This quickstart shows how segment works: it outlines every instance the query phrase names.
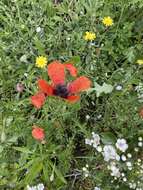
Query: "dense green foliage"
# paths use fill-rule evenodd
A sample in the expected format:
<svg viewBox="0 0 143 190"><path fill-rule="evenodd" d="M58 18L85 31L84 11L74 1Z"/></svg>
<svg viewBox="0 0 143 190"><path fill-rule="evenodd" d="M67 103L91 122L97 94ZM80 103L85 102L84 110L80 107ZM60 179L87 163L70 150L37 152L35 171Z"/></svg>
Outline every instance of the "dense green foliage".
<svg viewBox="0 0 143 190"><path fill-rule="evenodd" d="M50 190L93 190L99 183L102 190L111 190L120 185L120 189L130 189L127 185L118 181L110 182L112 177L108 174L108 170L103 167L104 161L99 154L95 156L94 150L85 144L85 139L91 136L91 131L101 135L103 144L116 141L119 138L126 138L130 147L130 153L136 146L138 137L143 136L143 119L138 115L138 111L142 106L142 102L137 100L139 95L136 90L136 87L143 83L143 66L136 63L138 59L143 59L143 0L65 0L60 3L54 3L50 0L0 0L0 6L0 95L1 99L0 118L0 189L5 190L13 189L15 190L26 189L26 186L41 183L45 184L45 189ZM49 97L43 107L37 111L31 104L29 99L37 90L37 78L41 77L48 80L46 69L40 69L35 66L35 58L40 55L48 56L48 62L58 59L63 62L72 61L77 68L79 75L84 75L90 78L93 84L89 91L82 93L80 102L73 104L69 104L57 98ZM45 130L46 138L46 143L42 144L34 139L31 134L33 124L39 126ZM94 42L86 42L83 37L86 31L94 31L97 37ZM109 16L114 20L114 25L108 28L103 25L102 20L104 16ZM85 178L82 172L82 168L88 163L90 173L89 177ZM18 82L24 85L24 90L21 94L16 91L16 86ZM135 154L132 159L136 160L138 155L142 159L143 155L141 151L139 154ZM115 90L118 85L122 86L122 90ZM51 182L51 176L53 172L55 179ZM40 32L35 31L37 27L41 28ZM137 177L132 174L130 178ZM101 86L105 83L108 86Z"/></svg>

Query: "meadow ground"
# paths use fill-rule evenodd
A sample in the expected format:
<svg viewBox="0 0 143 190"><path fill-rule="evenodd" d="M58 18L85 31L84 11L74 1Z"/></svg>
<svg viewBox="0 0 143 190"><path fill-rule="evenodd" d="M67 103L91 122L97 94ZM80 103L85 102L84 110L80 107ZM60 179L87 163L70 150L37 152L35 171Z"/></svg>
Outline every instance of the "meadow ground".
<svg viewBox="0 0 143 190"><path fill-rule="evenodd" d="M0 190L7 190L113 190L118 189L125 190L134 189L143 190L143 65L143 0L65 0L61 1L43 0L0 0L0 96L1 100L0 113Z"/></svg>

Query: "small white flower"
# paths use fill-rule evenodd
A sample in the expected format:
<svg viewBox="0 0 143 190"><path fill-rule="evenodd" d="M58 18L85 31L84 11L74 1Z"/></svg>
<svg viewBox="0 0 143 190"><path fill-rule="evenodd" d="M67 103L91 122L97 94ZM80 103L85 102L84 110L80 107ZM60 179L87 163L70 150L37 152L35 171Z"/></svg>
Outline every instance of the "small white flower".
<svg viewBox="0 0 143 190"><path fill-rule="evenodd" d="M136 187L136 183L129 183L129 187L133 189L137 188Z"/></svg>
<svg viewBox="0 0 143 190"><path fill-rule="evenodd" d="M122 85L117 85L116 87L116 91L117 90L119 91L123 89Z"/></svg>
<svg viewBox="0 0 143 190"><path fill-rule="evenodd" d="M87 168L87 164L85 168L84 166L82 169L84 177L88 177L89 176L89 172Z"/></svg>
<svg viewBox="0 0 143 190"><path fill-rule="evenodd" d="M38 33L42 31L42 28L38 26L36 29L37 34Z"/></svg>
<svg viewBox="0 0 143 190"><path fill-rule="evenodd" d="M102 190L98 187L95 187L94 190Z"/></svg>
<svg viewBox="0 0 143 190"><path fill-rule="evenodd" d="M132 170L133 168L132 167L128 167L128 170Z"/></svg>
<svg viewBox="0 0 143 190"><path fill-rule="evenodd" d="M120 151L125 152L128 148L128 144L127 144L125 139L118 139L116 143L116 146Z"/></svg>
<svg viewBox="0 0 143 190"><path fill-rule="evenodd" d="M111 145L105 145L103 149L103 153L104 159L105 161L109 161L111 159L116 159L117 154L115 148Z"/></svg>
<svg viewBox="0 0 143 190"><path fill-rule="evenodd" d="M24 76L27 77L28 75L28 73L24 73Z"/></svg>
<svg viewBox="0 0 143 190"><path fill-rule="evenodd" d="M120 174L122 175L123 178L125 175L125 173Z"/></svg>
<svg viewBox="0 0 143 190"><path fill-rule="evenodd" d="M25 54L21 56L20 59L21 62L27 63L27 55Z"/></svg>
<svg viewBox="0 0 143 190"><path fill-rule="evenodd" d="M99 119L103 116L101 114L97 116L97 119Z"/></svg>
<svg viewBox="0 0 143 190"><path fill-rule="evenodd" d="M138 138L139 141L143 141L143 138L141 137Z"/></svg>
<svg viewBox="0 0 143 190"><path fill-rule="evenodd" d="M134 148L135 152L138 152L140 150L136 147Z"/></svg>
<svg viewBox="0 0 143 190"><path fill-rule="evenodd" d="M88 115L86 115L86 120L89 120L90 118L90 116Z"/></svg>
<svg viewBox="0 0 143 190"><path fill-rule="evenodd" d="M129 152L127 155L128 158L132 158L132 156Z"/></svg>
<svg viewBox="0 0 143 190"><path fill-rule="evenodd" d="M92 135L93 137L93 147L96 148L100 143L100 137L97 133L96 135L93 131Z"/></svg>
<svg viewBox="0 0 143 190"><path fill-rule="evenodd" d="M138 146L141 147L143 146L143 143L142 142L138 142Z"/></svg>
<svg viewBox="0 0 143 190"><path fill-rule="evenodd" d="M125 155L122 155L121 157L122 161L126 161L127 159Z"/></svg>
<svg viewBox="0 0 143 190"><path fill-rule="evenodd" d="M83 171L87 171L87 168L85 167L82 168Z"/></svg>
<svg viewBox="0 0 143 190"><path fill-rule="evenodd" d="M139 162L141 162L141 159L136 160Z"/></svg>
<svg viewBox="0 0 143 190"><path fill-rule="evenodd" d="M126 182L127 180L126 176L125 178L124 176L123 181Z"/></svg>
<svg viewBox="0 0 143 190"><path fill-rule="evenodd" d="M92 141L91 140L86 138L85 140L85 144L90 145L92 145Z"/></svg>
<svg viewBox="0 0 143 190"><path fill-rule="evenodd" d="M111 168L111 172L112 170L111 176L118 177L120 177L121 173L120 175L119 167L118 169L116 166L112 165Z"/></svg>
<svg viewBox="0 0 143 190"><path fill-rule="evenodd" d="M40 183L41 184L39 184L36 186L31 186L31 188L28 184L27 186L27 190L44 190L44 185Z"/></svg>
<svg viewBox="0 0 143 190"><path fill-rule="evenodd" d="M90 175L87 173L85 173L85 177L88 177Z"/></svg>
<svg viewBox="0 0 143 190"><path fill-rule="evenodd" d="M127 167L132 167L132 163L130 162L126 162Z"/></svg>
<svg viewBox="0 0 143 190"><path fill-rule="evenodd" d="M97 146L96 149L98 152L102 152L102 147L101 146Z"/></svg>
<svg viewBox="0 0 143 190"><path fill-rule="evenodd" d="M44 185L42 184L38 184L37 189L38 190L44 190Z"/></svg>

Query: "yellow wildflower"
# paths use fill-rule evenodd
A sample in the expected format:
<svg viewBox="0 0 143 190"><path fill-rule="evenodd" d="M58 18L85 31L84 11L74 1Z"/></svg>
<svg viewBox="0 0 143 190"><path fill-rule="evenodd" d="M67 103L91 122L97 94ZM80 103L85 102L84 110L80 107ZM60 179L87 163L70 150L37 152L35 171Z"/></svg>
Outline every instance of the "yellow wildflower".
<svg viewBox="0 0 143 190"><path fill-rule="evenodd" d="M105 17L104 16L102 23L106 26L112 26L113 24L113 19L109 16Z"/></svg>
<svg viewBox="0 0 143 190"><path fill-rule="evenodd" d="M46 66L47 62L47 58L43 56L40 56L36 58L36 66L40 68L44 68Z"/></svg>
<svg viewBox="0 0 143 190"><path fill-rule="evenodd" d="M138 64L143 64L143 59L140 59L138 60L137 61Z"/></svg>
<svg viewBox="0 0 143 190"><path fill-rule="evenodd" d="M93 40L96 39L96 34L92 32L85 32L84 38L87 42L88 40L91 41Z"/></svg>

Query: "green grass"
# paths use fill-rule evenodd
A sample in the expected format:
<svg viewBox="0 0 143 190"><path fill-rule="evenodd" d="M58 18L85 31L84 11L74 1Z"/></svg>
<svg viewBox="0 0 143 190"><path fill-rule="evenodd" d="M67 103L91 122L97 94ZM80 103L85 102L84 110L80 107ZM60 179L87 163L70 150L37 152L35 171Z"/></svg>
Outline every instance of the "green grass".
<svg viewBox="0 0 143 190"><path fill-rule="evenodd" d="M143 59L143 4L142 0L136 0L128 1L120 0L116 1L110 0L65 0L61 3L55 4L50 0L0 0L0 7L0 95L1 99L0 114L0 169L0 189L5 190L13 189L15 190L26 189L26 185L35 185L42 182L47 190L94 190L94 186L101 186L101 189L106 190L114 189L119 185L121 189L129 189L128 183L121 183L121 180L110 183L113 178L109 175L109 171L104 167L105 163L101 155L95 155L94 149L85 144L85 138L91 137L91 132L98 133L102 138L103 143L112 143L119 138L126 138L130 147L129 151L132 152L137 143L137 138L143 135L143 123L138 114L138 110L142 107L142 103L138 101L138 95L135 89L142 81L143 71L143 67L136 64L137 59ZM46 69L40 69L35 66L35 58L40 55L45 55L48 59L48 63L57 59L63 62L71 60L78 69L79 76L84 75L90 78L93 84L92 88L87 92L82 93L80 102L72 105L53 97L48 98L45 105L40 110L36 110L30 103L29 98L37 92L37 79L41 77L47 80L48 78ZM31 131L34 124L44 128L46 135L46 144L43 145L35 140L31 135ZM107 89L103 89L104 93L97 97L97 92L96 83L102 86L104 83L112 85L113 89L111 92L106 94ZM92 44L83 39L85 31L91 31L96 33L97 38ZM103 16L109 16L114 20L114 25L106 29L102 22ZM89 165L90 176L84 179L82 169L87 164ZM22 83L24 86L24 90L21 94L16 91L17 83ZM133 157L133 162L138 157L142 159L142 151ZM128 175L130 180L138 178L135 171L134 175ZM116 91L116 86L120 84L124 87L121 91ZM54 171L54 181L50 183L50 176ZM41 32L36 32L36 27L41 27ZM87 115L91 117L87 120Z"/></svg>

